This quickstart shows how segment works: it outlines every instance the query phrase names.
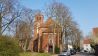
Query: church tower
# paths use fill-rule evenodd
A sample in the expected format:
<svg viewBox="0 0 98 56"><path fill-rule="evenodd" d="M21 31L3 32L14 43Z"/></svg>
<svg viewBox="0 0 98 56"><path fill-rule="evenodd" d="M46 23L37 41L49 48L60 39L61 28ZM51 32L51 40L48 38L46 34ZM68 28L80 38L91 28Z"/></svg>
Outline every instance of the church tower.
<svg viewBox="0 0 98 56"><path fill-rule="evenodd" d="M42 14L40 13L39 13L35 15L34 28L34 38L36 38L38 33L39 33L40 26L43 24L43 20L44 18Z"/></svg>

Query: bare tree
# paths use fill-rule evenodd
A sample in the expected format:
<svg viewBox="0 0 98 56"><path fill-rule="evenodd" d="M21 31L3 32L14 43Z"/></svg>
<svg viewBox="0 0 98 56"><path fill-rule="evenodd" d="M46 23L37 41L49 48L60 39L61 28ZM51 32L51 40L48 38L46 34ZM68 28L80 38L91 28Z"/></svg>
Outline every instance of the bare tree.
<svg viewBox="0 0 98 56"><path fill-rule="evenodd" d="M20 41L20 45L25 52L28 48L29 44L29 43L32 37L33 33L33 22L34 24L33 18L34 20L33 11L29 9L27 9L25 8L22 13L21 18L21 20L17 21L16 28L16 36L19 40Z"/></svg>
<svg viewBox="0 0 98 56"><path fill-rule="evenodd" d="M62 38L64 34L64 29L65 25L64 27L65 21L70 15L70 13L68 7L67 8L64 4L56 2L51 3L48 7L47 10L47 12L46 13L48 17L52 17L56 19L55 20L60 26L61 24L62 29L61 34L62 32L61 36L61 40L62 39ZM63 42L61 41L61 45Z"/></svg>
<svg viewBox="0 0 98 56"><path fill-rule="evenodd" d="M53 3L51 3L47 7L49 7L46 9L46 13L48 17L51 17L54 18L54 20L57 22L57 24L61 26L62 30L61 30L61 38L60 38L61 39L60 42L62 42L60 43L61 49L64 47L64 43L65 41L62 40L67 39L68 40L68 38L66 37L73 35L75 36L75 34L74 33L78 33L74 31L77 29L78 26L77 25L76 22L75 22L72 20L71 13L68 7L61 3L58 2L53 2ZM74 39L78 39L76 37ZM65 42L68 43L68 41ZM71 38L73 38L72 36ZM78 37L78 38L80 38ZM74 33L73 32L74 32ZM62 50L61 50L62 51Z"/></svg>
<svg viewBox="0 0 98 56"><path fill-rule="evenodd" d="M2 34L9 26L14 20L20 16L20 11L16 9L20 9L16 6L18 5L18 1L16 0L0 0L0 35L2 35Z"/></svg>

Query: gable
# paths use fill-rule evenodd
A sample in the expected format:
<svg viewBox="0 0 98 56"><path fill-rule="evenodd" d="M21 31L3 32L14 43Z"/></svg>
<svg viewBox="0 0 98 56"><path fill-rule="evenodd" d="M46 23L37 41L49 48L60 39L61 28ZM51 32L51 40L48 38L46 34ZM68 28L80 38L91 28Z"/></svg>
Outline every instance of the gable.
<svg viewBox="0 0 98 56"><path fill-rule="evenodd" d="M90 39L87 38L83 40L83 43L86 44L90 44Z"/></svg>
<svg viewBox="0 0 98 56"><path fill-rule="evenodd" d="M48 27L51 25L53 25L55 23L53 19L50 17L49 17L45 23L45 26Z"/></svg>

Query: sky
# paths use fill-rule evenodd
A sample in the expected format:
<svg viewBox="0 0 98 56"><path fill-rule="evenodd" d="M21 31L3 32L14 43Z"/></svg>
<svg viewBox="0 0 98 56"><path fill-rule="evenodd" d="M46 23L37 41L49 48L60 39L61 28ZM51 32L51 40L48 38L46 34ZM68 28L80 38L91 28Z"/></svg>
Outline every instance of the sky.
<svg viewBox="0 0 98 56"><path fill-rule="evenodd" d="M82 31L84 37L88 35L92 32L92 28L98 27L98 0L55 0L62 3L68 7L69 7L72 14L73 20L77 22L81 31ZM41 10L43 10L47 7L45 6L51 2L53 1L51 0L21 0L20 3L24 6L33 10L40 9Z"/></svg>

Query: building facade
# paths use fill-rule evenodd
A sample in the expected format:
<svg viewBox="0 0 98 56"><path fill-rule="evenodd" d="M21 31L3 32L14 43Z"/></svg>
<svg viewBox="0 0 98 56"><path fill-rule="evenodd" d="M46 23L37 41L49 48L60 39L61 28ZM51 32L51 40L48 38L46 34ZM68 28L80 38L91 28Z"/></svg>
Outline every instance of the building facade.
<svg viewBox="0 0 98 56"><path fill-rule="evenodd" d="M57 47L60 48L60 43L61 39L60 35L61 37L61 26L59 25L50 17L45 21L44 20L44 16L42 14L38 14L35 16L34 27L34 36L32 42L32 49L33 51L42 52L52 52L53 51L53 47Z"/></svg>
<svg viewBox="0 0 98 56"><path fill-rule="evenodd" d="M98 37L98 27L94 28L93 29L93 35L96 37Z"/></svg>
<svg viewBox="0 0 98 56"><path fill-rule="evenodd" d="M89 38L84 38L83 43L83 50L86 51L90 52L92 48L91 49L90 40Z"/></svg>

